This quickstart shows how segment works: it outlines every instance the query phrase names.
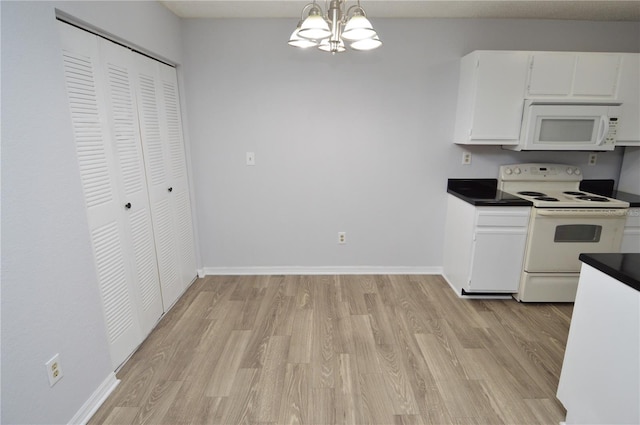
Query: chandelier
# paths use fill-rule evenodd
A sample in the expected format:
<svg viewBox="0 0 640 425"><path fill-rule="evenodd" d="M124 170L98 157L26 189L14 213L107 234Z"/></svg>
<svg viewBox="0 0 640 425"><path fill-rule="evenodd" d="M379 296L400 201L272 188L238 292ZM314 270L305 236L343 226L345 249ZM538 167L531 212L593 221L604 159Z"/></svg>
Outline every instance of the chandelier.
<svg viewBox="0 0 640 425"><path fill-rule="evenodd" d="M289 45L300 48L317 47L321 50L333 53L344 52L346 42L353 50L371 50L379 47L382 43L372 26L358 0L357 4L346 9L346 0L331 0L325 16L322 9L315 0L303 7L300 19L288 42Z"/></svg>

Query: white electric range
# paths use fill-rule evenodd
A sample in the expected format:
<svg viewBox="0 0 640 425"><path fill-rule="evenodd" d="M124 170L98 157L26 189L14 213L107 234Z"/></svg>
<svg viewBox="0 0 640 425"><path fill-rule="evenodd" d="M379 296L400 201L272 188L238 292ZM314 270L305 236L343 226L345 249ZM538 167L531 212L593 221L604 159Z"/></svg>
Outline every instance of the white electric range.
<svg viewBox="0 0 640 425"><path fill-rule="evenodd" d="M582 253L619 252L629 203L579 190L582 174L580 167L568 165L531 163L500 166L498 189L530 201L534 204L529 223L523 268L518 293L513 296L519 301L532 302L574 302L581 264L577 257Z"/></svg>

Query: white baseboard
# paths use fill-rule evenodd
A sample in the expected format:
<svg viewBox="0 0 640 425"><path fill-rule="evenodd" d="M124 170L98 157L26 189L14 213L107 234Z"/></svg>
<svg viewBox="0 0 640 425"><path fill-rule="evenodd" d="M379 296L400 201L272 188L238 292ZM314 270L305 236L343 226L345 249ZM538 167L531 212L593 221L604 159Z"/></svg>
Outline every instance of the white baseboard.
<svg viewBox="0 0 640 425"><path fill-rule="evenodd" d="M438 275L442 274L442 267L430 267L378 266L271 266L266 267L208 267L198 270L198 276L217 275L348 275L361 275L368 274L379 275L385 274L428 275Z"/></svg>
<svg viewBox="0 0 640 425"><path fill-rule="evenodd" d="M116 377L115 373L112 372L94 392L69 422L69 425L85 425L91 418L111 393L118 385L120 382Z"/></svg>

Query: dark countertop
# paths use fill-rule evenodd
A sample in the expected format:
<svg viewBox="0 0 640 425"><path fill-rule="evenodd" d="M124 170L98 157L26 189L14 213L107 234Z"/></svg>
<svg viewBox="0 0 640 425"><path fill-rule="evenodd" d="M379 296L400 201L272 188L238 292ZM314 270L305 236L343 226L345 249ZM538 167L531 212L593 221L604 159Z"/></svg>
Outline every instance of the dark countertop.
<svg viewBox="0 0 640 425"><path fill-rule="evenodd" d="M490 179L475 178L471 179L448 179L447 192L457 197L462 200L475 206L533 206L531 202L505 192L497 190L497 179ZM633 194L625 192L613 190L615 180L609 179L603 180L583 180L580 185L580 190L602 195L624 201L629 202L631 207L640 207L640 195Z"/></svg>
<svg viewBox="0 0 640 425"><path fill-rule="evenodd" d="M533 206L531 202L505 192L497 190L497 179L448 179L447 192L452 195L462 200L475 206Z"/></svg>
<svg viewBox="0 0 640 425"><path fill-rule="evenodd" d="M625 192L613 190L615 181L611 179L605 179L601 180L583 180L580 184L580 189L589 192L631 203L629 207L640 207L640 195L633 194Z"/></svg>
<svg viewBox="0 0 640 425"><path fill-rule="evenodd" d="M606 274L633 288L637 291L640 291L640 254L636 253L606 253L592 254L584 253L579 255L579 259L584 263L589 265Z"/></svg>
<svg viewBox="0 0 640 425"><path fill-rule="evenodd" d="M617 191L613 191L610 197L620 200L624 201L629 202L631 208L632 207L640 207L640 195L637 195L625 192Z"/></svg>

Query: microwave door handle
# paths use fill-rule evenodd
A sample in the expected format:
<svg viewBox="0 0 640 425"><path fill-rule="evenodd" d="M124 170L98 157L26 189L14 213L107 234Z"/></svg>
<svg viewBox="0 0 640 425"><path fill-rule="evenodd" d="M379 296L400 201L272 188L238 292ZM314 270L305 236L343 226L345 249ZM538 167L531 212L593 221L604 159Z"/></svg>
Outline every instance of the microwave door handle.
<svg viewBox="0 0 640 425"><path fill-rule="evenodd" d="M599 134L596 144L597 145L599 146L603 144L605 138L609 131L609 121L608 117L604 115L600 117Z"/></svg>

